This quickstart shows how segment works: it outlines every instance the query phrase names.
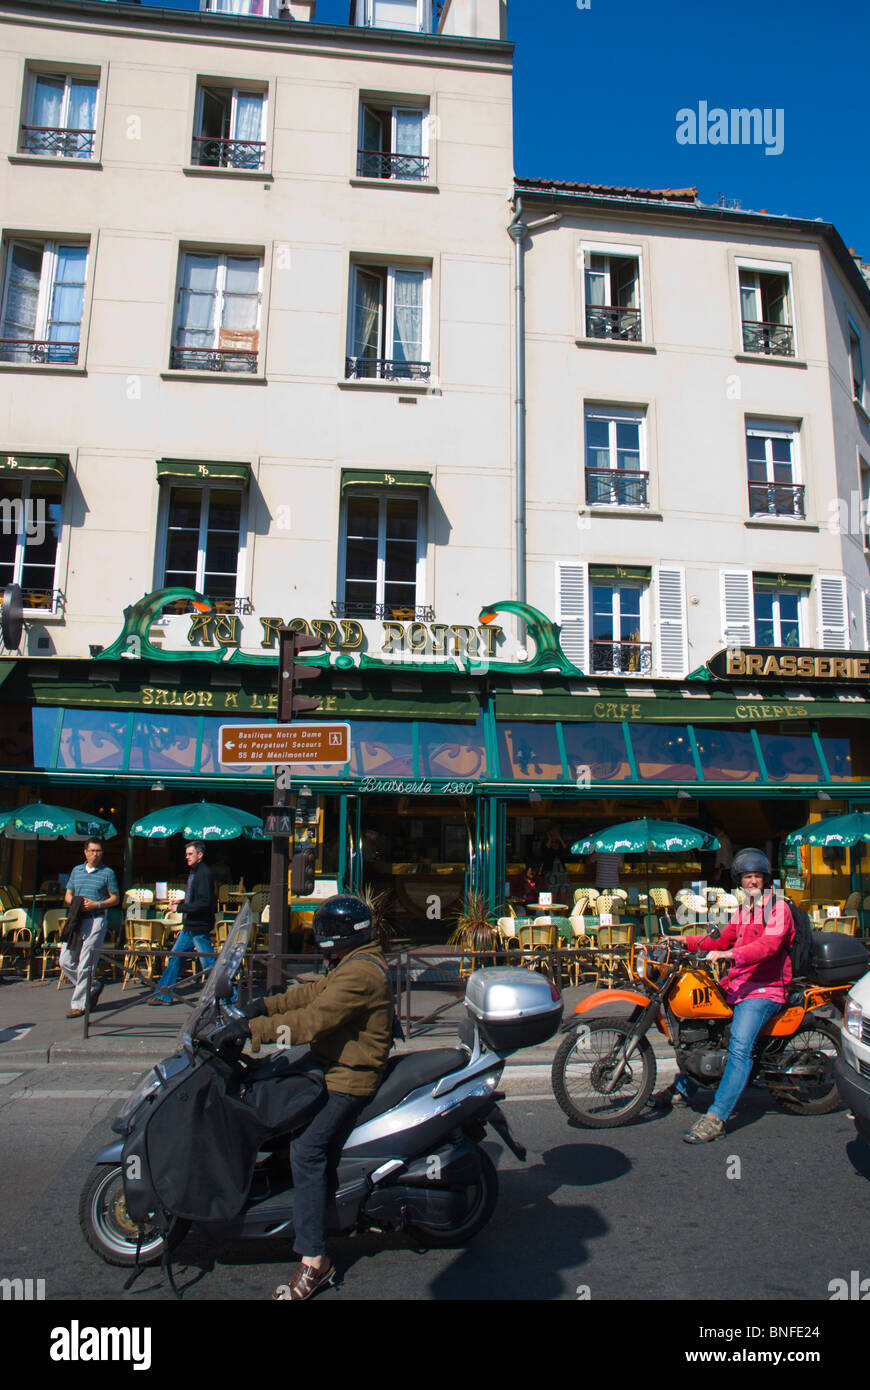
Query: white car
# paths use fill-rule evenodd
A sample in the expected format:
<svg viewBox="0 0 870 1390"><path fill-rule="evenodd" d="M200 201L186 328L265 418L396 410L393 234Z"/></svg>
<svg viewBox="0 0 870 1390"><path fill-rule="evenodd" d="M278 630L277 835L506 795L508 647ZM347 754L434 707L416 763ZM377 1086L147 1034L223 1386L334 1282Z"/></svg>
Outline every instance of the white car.
<svg viewBox="0 0 870 1390"><path fill-rule="evenodd" d="M870 972L853 985L846 999L842 1027L842 1055L836 1064L837 1082L843 1101L852 1110L857 1130L870 1143Z"/></svg>

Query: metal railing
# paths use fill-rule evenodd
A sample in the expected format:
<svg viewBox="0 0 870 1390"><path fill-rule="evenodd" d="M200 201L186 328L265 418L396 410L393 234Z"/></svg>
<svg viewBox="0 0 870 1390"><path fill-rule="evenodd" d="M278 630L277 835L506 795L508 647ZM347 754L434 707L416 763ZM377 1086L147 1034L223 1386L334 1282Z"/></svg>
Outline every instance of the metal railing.
<svg viewBox="0 0 870 1390"><path fill-rule="evenodd" d="M593 640L591 644L591 668L594 673L603 674L633 674L646 675L650 673L652 668L652 647L650 642L613 642Z"/></svg>
<svg viewBox="0 0 870 1390"><path fill-rule="evenodd" d="M30 340L7 338L0 338L0 361L32 365L74 365L78 363L80 344L45 340Z"/></svg>
<svg viewBox="0 0 870 1390"><path fill-rule="evenodd" d="M617 505L648 506L648 472L608 469L594 469L586 468L585 472L586 478L586 497L587 505Z"/></svg>
<svg viewBox="0 0 870 1390"><path fill-rule="evenodd" d="M435 620L435 610L431 605L422 606L369 603L362 601L345 601L332 600L330 607L330 616L334 618L352 618L363 619L431 622Z"/></svg>
<svg viewBox="0 0 870 1390"><path fill-rule="evenodd" d="M641 313L639 309L620 306L586 306L586 334L588 338L636 341L641 341Z"/></svg>
<svg viewBox="0 0 870 1390"><path fill-rule="evenodd" d="M357 176L381 179L400 179L418 181L425 181L429 175L429 158L424 156L358 149Z"/></svg>
<svg viewBox="0 0 870 1390"><path fill-rule="evenodd" d="M250 597L237 597L233 598L212 598L212 614L217 615L229 615L248 616L254 612L252 601ZM164 615L175 616L193 614L198 611L191 600L180 599L167 604L163 610ZM190 587L196 588L192 575Z"/></svg>
<svg viewBox="0 0 870 1390"><path fill-rule="evenodd" d="M95 130L31 126L22 124L21 147L22 152L49 155L59 158L75 158L88 159L93 157Z"/></svg>
<svg viewBox="0 0 870 1390"><path fill-rule="evenodd" d="M749 481L749 491L750 515L771 515L804 518L805 514L804 499L805 485Z"/></svg>
<svg viewBox="0 0 870 1390"><path fill-rule="evenodd" d="M262 141L249 141L200 136L193 136L191 162L197 166L255 170L264 168L266 143Z"/></svg>
<svg viewBox="0 0 870 1390"><path fill-rule="evenodd" d="M410 361L399 359L384 359L359 356L347 356L346 361L345 379L376 379L396 381L406 380L417 381L429 381L431 374L431 362Z"/></svg>
<svg viewBox="0 0 870 1390"><path fill-rule="evenodd" d="M758 321L750 321L743 319L743 344L745 352L779 356L794 356L794 344L793 329L791 325Z"/></svg>
<svg viewBox="0 0 870 1390"><path fill-rule="evenodd" d="M172 347L170 357L170 369L205 371L219 373L256 373L259 354L257 350L241 350L209 349Z"/></svg>
<svg viewBox="0 0 870 1390"><path fill-rule="evenodd" d="M42 612L50 614L62 614L65 610L66 605L65 592L59 589L39 589L27 587L22 588L22 608L28 612Z"/></svg>

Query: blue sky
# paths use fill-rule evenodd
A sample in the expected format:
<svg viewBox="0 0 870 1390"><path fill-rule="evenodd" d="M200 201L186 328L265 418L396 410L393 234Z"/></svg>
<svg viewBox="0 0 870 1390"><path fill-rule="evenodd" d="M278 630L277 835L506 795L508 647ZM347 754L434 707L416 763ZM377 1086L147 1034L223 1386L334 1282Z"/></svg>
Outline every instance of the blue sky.
<svg viewBox="0 0 870 1390"><path fill-rule="evenodd" d="M704 0L589 0L589 9L578 9L577 0L509 0L509 36L515 43L515 168L518 175L643 187L697 187L704 202L717 202L720 193L750 208L834 222L846 242L870 261L870 181L868 177L867 94L870 47L870 7L865 0ZM764 145L677 144L677 113L681 108L697 111L702 100L711 109L749 107L781 111L782 153L766 155ZM347 24L349 0L318 0L316 18L323 23ZM198 0L163 0L166 7L197 9Z"/></svg>

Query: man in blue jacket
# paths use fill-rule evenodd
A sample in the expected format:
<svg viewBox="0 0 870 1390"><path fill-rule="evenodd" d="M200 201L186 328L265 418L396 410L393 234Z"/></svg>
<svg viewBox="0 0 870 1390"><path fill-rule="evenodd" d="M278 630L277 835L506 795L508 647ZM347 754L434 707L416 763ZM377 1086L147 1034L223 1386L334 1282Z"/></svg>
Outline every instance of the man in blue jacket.
<svg viewBox="0 0 870 1390"><path fill-rule="evenodd" d="M203 859L204 847L203 842L191 842L185 846L185 856L190 870L184 899L176 905L183 918L183 926L175 942L166 968L158 983L156 995L147 1002L156 1005L168 1005L179 1001L170 993L178 978L182 963L181 953L197 950L204 971L209 970L214 963L211 935L215 920L213 875Z"/></svg>

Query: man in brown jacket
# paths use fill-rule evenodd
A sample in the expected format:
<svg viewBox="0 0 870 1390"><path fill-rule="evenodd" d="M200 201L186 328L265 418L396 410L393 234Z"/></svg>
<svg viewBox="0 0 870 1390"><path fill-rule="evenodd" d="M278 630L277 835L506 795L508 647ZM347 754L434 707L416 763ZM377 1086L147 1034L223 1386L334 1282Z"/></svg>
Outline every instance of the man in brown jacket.
<svg viewBox="0 0 870 1390"><path fill-rule="evenodd" d="M327 1096L307 1128L290 1146L294 1185L295 1245L302 1258L288 1285L280 1285L272 1298L293 1301L303 1300L334 1280L335 1268L326 1253L325 1224L330 1176L358 1116L381 1082L392 1043L394 1000L390 975L366 906L360 899L340 895L325 902L314 915L314 932L320 948L335 959L326 976L257 1002L266 1012L249 1020L253 1052L264 1042L277 1042L286 1046L309 1045L313 1057L324 1068Z"/></svg>

